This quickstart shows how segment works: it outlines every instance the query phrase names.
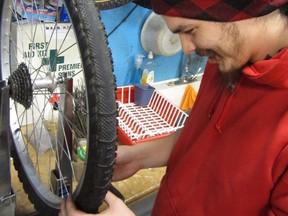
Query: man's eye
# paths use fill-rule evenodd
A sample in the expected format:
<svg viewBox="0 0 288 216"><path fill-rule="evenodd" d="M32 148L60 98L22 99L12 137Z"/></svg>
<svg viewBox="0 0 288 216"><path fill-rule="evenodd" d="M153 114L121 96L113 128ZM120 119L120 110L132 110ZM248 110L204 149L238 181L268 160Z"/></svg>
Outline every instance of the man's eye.
<svg viewBox="0 0 288 216"><path fill-rule="evenodd" d="M195 34L196 30L196 28L194 28L189 30L188 30L184 33L189 34Z"/></svg>

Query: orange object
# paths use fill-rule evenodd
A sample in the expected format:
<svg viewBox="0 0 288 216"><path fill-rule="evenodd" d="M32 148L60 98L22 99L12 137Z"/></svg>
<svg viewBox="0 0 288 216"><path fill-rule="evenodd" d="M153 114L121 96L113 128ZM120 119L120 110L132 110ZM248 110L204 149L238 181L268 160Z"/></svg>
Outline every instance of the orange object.
<svg viewBox="0 0 288 216"><path fill-rule="evenodd" d="M53 97L52 95L49 99L49 102L52 104L56 103L60 101L60 97L59 94L55 93L54 92Z"/></svg>
<svg viewBox="0 0 288 216"><path fill-rule="evenodd" d="M195 90L191 85L187 85L187 87L186 88L181 102L180 109L186 112L187 111L190 109L192 109L193 106L197 96L197 92Z"/></svg>

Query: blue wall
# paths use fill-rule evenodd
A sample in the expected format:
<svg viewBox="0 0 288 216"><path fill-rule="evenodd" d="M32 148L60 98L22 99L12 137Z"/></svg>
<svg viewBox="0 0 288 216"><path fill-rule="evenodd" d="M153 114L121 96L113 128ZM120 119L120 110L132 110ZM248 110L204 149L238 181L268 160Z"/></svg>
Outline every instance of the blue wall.
<svg viewBox="0 0 288 216"><path fill-rule="evenodd" d="M142 27L146 19L152 11L131 3L122 6L114 9L101 11L102 21L105 27L108 36L109 46L111 48L114 65L114 72L116 76L118 86L129 85L131 74L135 73L135 57L139 55L147 56L146 51L142 49L140 38ZM156 55L154 57L154 72L155 70L154 78L156 82L179 77L180 72L179 68L182 51L173 56L168 57Z"/></svg>

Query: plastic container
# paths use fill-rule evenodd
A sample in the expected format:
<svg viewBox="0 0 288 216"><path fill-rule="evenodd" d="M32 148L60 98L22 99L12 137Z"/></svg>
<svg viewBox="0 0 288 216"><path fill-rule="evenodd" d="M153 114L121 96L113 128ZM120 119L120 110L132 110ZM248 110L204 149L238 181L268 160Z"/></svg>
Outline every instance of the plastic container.
<svg viewBox="0 0 288 216"><path fill-rule="evenodd" d="M149 72L147 68L145 68L142 73L142 76L140 84L144 84L143 85L147 84L147 79Z"/></svg>
<svg viewBox="0 0 288 216"><path fill-rule="evenodd" d="M141 106L147 106L155 89L155 88L149 85L136 84L135 87L135 104Z"/></svg>
<svg viewBox="0 0 288 216"><path fill-rule="evenodd" d="M147 79L147 84L152 85L154 82L154 71L150 71L148 74Z"/></svg>
<svg viewBox="0 0 288 216"><path fill-rule="evenodd" d="M68 15L65 7L62 7L60 13L60 22L65 23L69 23L70 21L69 15Z"/></svg>
<svg viewBox="0 0 288 216"><path fill-rule="evenodd" d="M143 61L144 55L137 55L135 58L135 71L132 72L130 76L130 78L129 85L133 85L141 83L142 72L142 68L141 68Z"/></svg>
<svg viewBox="0 0 288 216"><path fill-rule="evenodd" d="M144 69L142 75L141 84L146 84L150 85L154 83L154 61L153 63L154 56L152 52L149 52L148 57L147 55L145 66L144 64Z"/></svg>

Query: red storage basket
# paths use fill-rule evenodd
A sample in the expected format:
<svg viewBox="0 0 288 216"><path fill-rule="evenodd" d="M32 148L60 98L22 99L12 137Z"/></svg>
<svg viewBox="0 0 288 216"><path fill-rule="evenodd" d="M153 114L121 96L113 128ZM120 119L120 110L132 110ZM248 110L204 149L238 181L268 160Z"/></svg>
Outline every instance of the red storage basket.
<svg viewBox="0 0 288 216"><path fill-rule="evenodd" d="M117 88L117 93L118 111L119 115L118 120L118 136L119 140L122 144L131 145L137 144L145 141L154 140L166 136L170 134L178 129L183 127L188 115L168 100L163 96L155 89L149 102L147 106L139 106L134 103L134 86L124 86Z"/></svg>

